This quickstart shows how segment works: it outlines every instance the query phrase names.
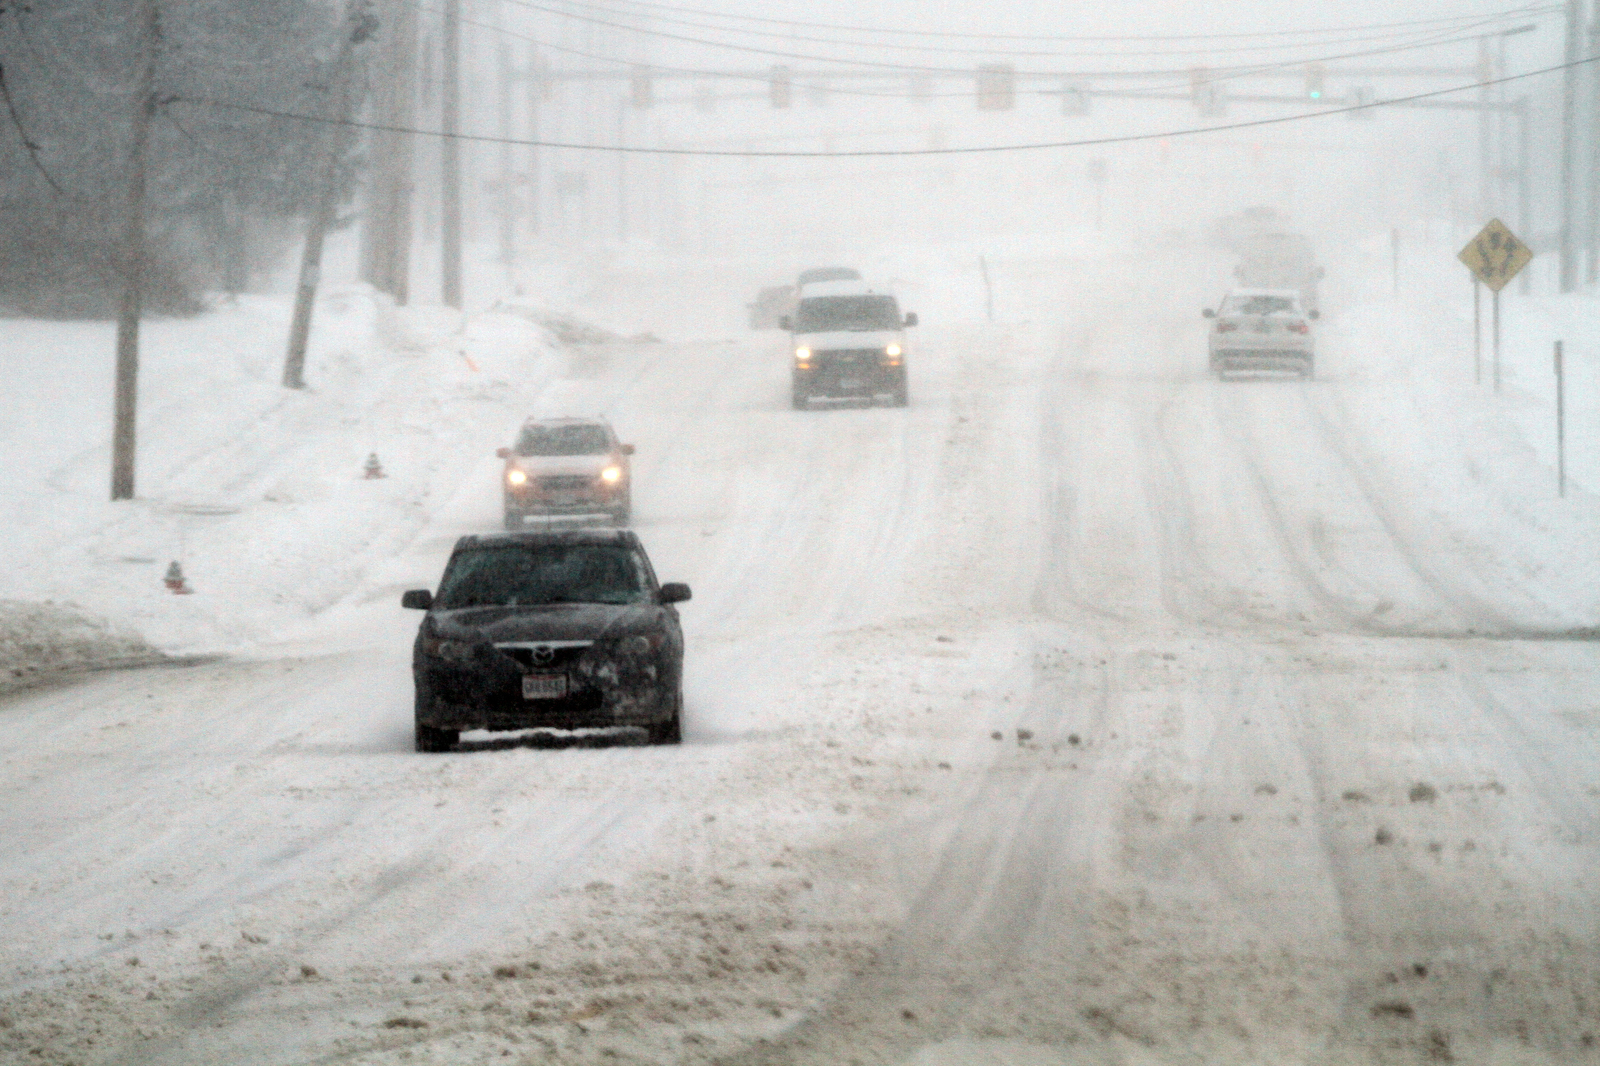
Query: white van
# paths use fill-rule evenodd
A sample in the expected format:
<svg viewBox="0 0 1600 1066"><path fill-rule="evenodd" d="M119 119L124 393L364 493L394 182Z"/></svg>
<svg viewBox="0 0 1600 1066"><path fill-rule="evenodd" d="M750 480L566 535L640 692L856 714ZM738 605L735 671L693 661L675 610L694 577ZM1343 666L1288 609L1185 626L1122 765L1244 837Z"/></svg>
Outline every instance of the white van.
<svg viewBox="0 0 1600 1066"><path fill-rule="evenodd" d="M908 404L907 345L904 329L918 325L915 313L902 315L893 294L875 292L859 280L817 281L806 285L793 316L785 316L780 325L792 333L792 403L795 409L805 409L813 398L885 398L892 407Z"/></svg>

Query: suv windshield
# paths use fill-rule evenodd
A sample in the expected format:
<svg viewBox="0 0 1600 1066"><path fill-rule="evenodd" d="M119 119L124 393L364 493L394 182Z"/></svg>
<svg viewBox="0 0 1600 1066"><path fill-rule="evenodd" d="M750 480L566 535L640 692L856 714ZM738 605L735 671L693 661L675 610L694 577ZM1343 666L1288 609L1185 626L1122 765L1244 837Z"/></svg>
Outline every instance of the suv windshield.
<svg viewBox="0 0 1600 1066"><path fill-rule="evenodd" d="M436 606L447 609L487 606L520 606L565 603L626 604L648 602L650 588L643 560L630 547L602 544L558 544L540 545L512 544L472 549L458 553L451 561L441 581Z"/></svg>
<svg viewBox="0 0 1600 1066"><path fill-rule="evenodd" d="M797 284L803 285L815 282L838 280L860 280L860 275L856 270L848 268L829 267L831 268L814 268L803 271L798 275Z"/></svg>
<svg viewBox="0 0 1600 1066"><path fill-rule="evenodd" d="M521 456L547 457L602 454L611 450L608 435L602 426L590 424L567 425L530 425L523 428L514 450Z"/></svg>
<svg viewBox="0 0 1600 1066"><path fill-rule="evenodd" d="M806 298L799 301L794 332L804 333L832 331L898 330L902 327L896 301L891 295L869 295L823 296Z"/></svg>
<svg viewBox="0 0 1600 1066"><path fill-rule="evenodd" d="M1235 297L1230 300L1228 311L1235 314L1256 314L1286 313L1294 311L1294 302L1292 298L1277 296L1256 295L1245 297Z"/></svg>

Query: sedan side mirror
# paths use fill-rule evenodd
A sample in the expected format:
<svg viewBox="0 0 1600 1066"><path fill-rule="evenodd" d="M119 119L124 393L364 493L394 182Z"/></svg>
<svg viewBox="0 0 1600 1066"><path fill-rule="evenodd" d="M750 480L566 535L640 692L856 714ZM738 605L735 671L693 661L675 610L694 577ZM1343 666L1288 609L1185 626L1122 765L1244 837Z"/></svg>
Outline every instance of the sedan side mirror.
<svg viewBox="0 0 1600 1066"><path fill-rule="evenodd" d="M1216 318L1216 313L1213 309L1207 308L1202 311L1203 318Z"/></svg>
<svg viewBox="0 0 1600 1066"><path fill-rule="evenodd" d="M791 317L788 315L784 315L779 318L779 328L786 331L791 331L793 327Z"/></svg>
<svg viewBox="0 0 1600 1066"><path fill-rule="evenodd" d="M912 312L908 312L905 316L904 323L905 327L916 327L918 324L918 317L916 313Z"/></svg>
<svg viewBox="0 0 1600 1066"><path fill-rule="evenodd" d="M430 610L433 603L433 596L430 590L422 589L418 590L408 590L403 593L401 603L402 607L407 609Z"/></svg>
<svg viewBox="0 0 1600 1066"><path fill-rule="evenodd" d="M1313 309L1308 312L1308 318L1315 320L1320 317L1319 310Z"/></svg>
<svg viewBox="0 0 1600 1066"><path fill-rule="evenodd" d="M501 459L509 459L512 455L511 449L504 447L496 449L496 456Z"/></svg>
<svg viewBox="0 0 1600 1066"><path fill-rule="evenodd" d="M622 444L620 447L621 455L630 456L635 453L635 446L630 443L626 444Z"/></svg>
<svg viewBox="0 0 1600 1066"><path fill-rule="evenodd" d="M691 600L692 594L689 586L685 583L673 582L661 586L659 597L660 602L665 605Z"/></svg>

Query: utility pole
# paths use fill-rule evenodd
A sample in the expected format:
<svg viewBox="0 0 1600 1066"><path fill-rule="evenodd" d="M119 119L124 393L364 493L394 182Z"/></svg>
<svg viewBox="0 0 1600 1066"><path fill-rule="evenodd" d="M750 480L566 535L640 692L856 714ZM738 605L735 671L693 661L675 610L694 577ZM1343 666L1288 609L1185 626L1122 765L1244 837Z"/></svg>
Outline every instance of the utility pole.
<svg viewBox="0 0 1600 1066"><path fill-rule="evenodd" d="M330 70L328 88L334 123L326 127L322 140L322 169L313 192L314 200L303 252L282 382L286 388L304 388L304 366L326 232L331 225L336 208L338 171L349 132L337 124L348 119L350 111L349 69L354 48L369 37L374 27L372 17L365 12L366 0L350 0L341 26L339 47Z"/></svg>
<svg viewBox="0 0 1600 1066"><path fill-rule="evenodd" d="M443 82L441 96L441 120L443 136L441 147L441 278L442 300L447 306L459 310L462 306L461 198L459 144L460 122L459 109L460 0L445 0L442 39L443 61Z"/></svg>
<svg viewBox="0 0 1600 1066"><path fill-rule="evenodd" d="M1581 13L1580 0L1565 0L1566 30L1562 109L1562 132L1560 173L1559 292L1573 292L1577 282L1577 268L1575 212L1576 204L1574 181L1578 63L1580 56Z"/></svg>
<svg viewBox="0 0 1600 1066"><path fill-rule="evenodd" d="M1587 70L1591 93L1589 141L1589 163L1587 168L1589 200L1588 205L1587 259L1586 280L1590 285L1600 280L1600 68L1600 64L1590 63ZM1596 8L1596 16L1589 29L1589 56L1600 56L1600 8Z"/></svg>
<svg viewBox="0 0 1600 1066"><path fill-rule="evenodd" d="M530 44L528 51L528 68L527 117L528 139L535 142L539 139L541 131L540 108L547 86L536 45ZM540 160L537 147L529 146L528 208L530 237L536 237L540 234L541 186Z"/></svg>
<svg viewBox="0 0 1600 1066"><path fill-rule="evenodd" d="M399 306L408 302L412 213L414 152L410 135L379 130L372 133L372 181L361 232L361 277L379 291L389 293ZM378 88L374 111L380 124L398 128L412 127L415 113L417 27L415 0L388 0L386 21L380 28L384 44L376 75Z"/></svg>
<svg viewBox="0 0 1600 1066"><path fill-rule="evenodd" d="M1492 147L1492 121L1499 117L1492 112L1492 88L1488 83L1493 80L1494 75L1488 36L1478 38L1478 72L1480 84L1478 96L1480 108L1478 112L1479 153L1479 212L1484 217L1493 217L1497 211L1493 174L1494 166Z"/></svg>
<svg viewBox="0 0 1600 1066"><path fill-rule="evenodd" d="M112 501L133 499L135 489L136 427L139 325L141 316L145 234L146 160L149 128L155 105L154 82L160 31L157 0L140 0L139 33L142 38L132 117L132 134L128 162L128 185L122 262L123 286L117 330L111 490Z"/></svg>
<svg viewBox="0 0 1600 1066"><path fill-rule="evenodd" d="M628 153L622 151L617 153L617 219L619 243L625 244L628 239L628 192L627 157ZM628 108L628 101L625 96L619 103L617 126L617 143L619 147L626 147L626 119Z"/></svg>
<svg viewBox="0 0 1600 1066"><path fill-rule="evenodd" d="M511 86L513 75L511 50L508 43L501 41L497 49L497 90L500 133L503 141L500 147L498 203L499 208L498 229L499 258L506 270L509 287L514 288L513 268L515 260L516 232L516 205L514 189L512 147L509 141L514 137Z"/></svg>
<svg viewBox="0 0 1600 1066"><path fill-rule="evenodd" d="M1518 121L1518 159L1517 184L1519 230L1524 233L1530 232L1531 209L1531 166L1530 101L1528 96L1522 96L1516 102L1516 113ZM1531 293L1531 272L1525 270L1520 272L1519 291L1524 295Z"/></svg>

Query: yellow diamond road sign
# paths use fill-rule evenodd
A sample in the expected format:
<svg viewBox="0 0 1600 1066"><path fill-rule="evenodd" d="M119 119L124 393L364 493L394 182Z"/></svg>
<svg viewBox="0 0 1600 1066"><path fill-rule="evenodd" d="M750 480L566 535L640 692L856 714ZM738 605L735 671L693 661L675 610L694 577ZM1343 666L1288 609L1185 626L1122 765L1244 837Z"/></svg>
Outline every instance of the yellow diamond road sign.
<svg viewBox="0 0 1600 1066"><path fill-rule="evenodd" d="M1493 219L1463 248L1458 257L1491 291L1498 292L1533 258L1533 253L1499 219Z"/></svg>

